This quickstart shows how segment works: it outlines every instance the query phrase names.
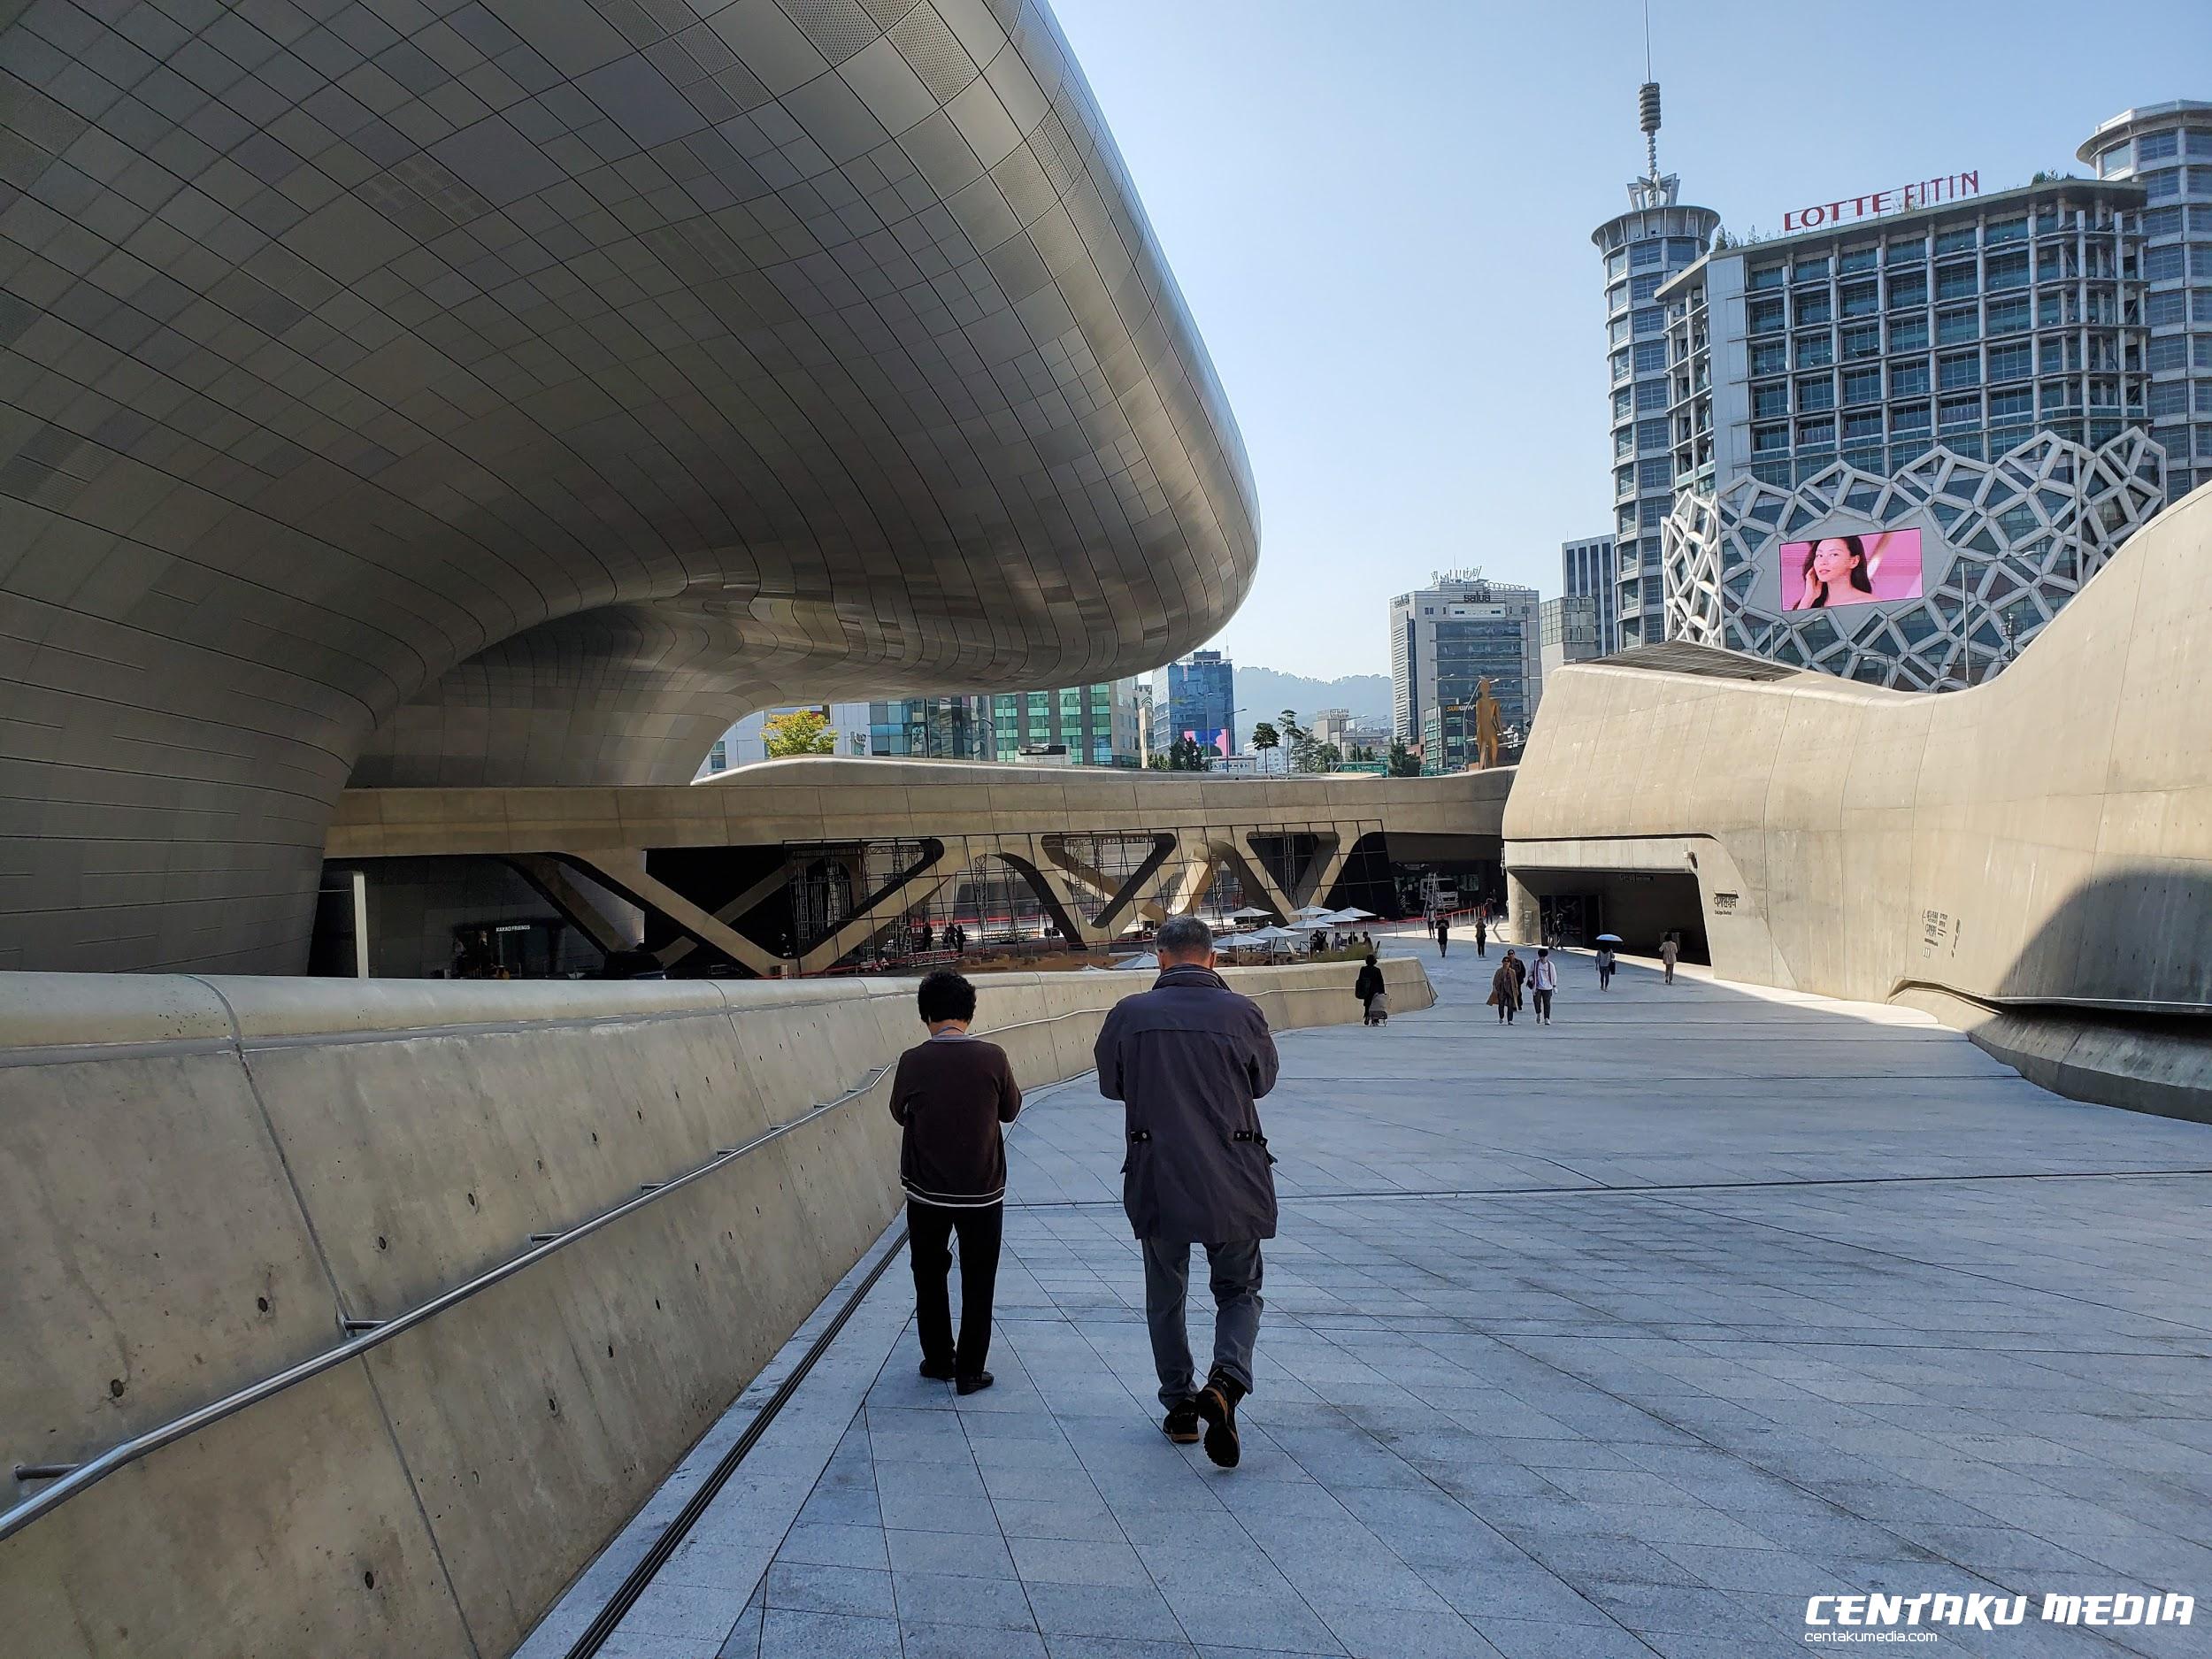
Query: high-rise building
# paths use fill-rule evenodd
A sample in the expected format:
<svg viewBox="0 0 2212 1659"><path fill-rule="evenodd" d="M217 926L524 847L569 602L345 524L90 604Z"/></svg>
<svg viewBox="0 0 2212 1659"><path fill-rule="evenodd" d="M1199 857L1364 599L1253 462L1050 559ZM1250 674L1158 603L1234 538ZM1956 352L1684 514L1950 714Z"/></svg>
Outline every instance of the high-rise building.
<svg viewBox="0 0 2212 1659"><path fill-rule="evenodd" d="M975 760L995 757L992 738L992 697L975 695L938 695L872 703L870 706L870 754L915 758Z"/></svg>
<svg viewBox="0 0 2212 1659"><path fill-rule="evenodd" d="M1905 689L1941 690L1976 683L2010 659L2165 500L2164 456L2149 435L2141 183L2052 179L1983 196L1972 173L1858 199L1863 204L1897 198L1903 211L1860 215L1818 209L1817 230L1717 250L1666 284L1677 499L1664 532L1668 634Z"/></svg>
<svg viewBox="0 0 2212 1659"><path fill-rule="evenodd" d="M1608 654L1603 646L1600 599L1594 594L1570 594L1542 601L1539 612L1540 657L1543 676L1548 680L1554 671L1568 663L1590 660Z"/></svg>
<svg viewBox="0 0 2212 1659"><path fill-rule="evenodd" d="M1526 725L1540 696L1541 665L1538 621L1539 595L1532 588L1488 580L1478 571L1436 573L1429 588L1397 596L1390 603L1394 732L1409 743L1422 740L1427 713L1435 708L1475 702L1481 680L1489 679L1504 726Z"/></svg>
<svg viewBox="0 0 2212 1659"><path fill-rule="evenodd" d="M1611 411L1612 495L1616 508L1616 642L1623 647L1655 642L1663 637L1663 607L1660 570L1662 527L1672 503L1672 454L1668 427L1669 382L1663 311L1655 296L1660 284L1701 257L1721 221L1711 209L1679 204L1678 176L1660 173L1655 148L1660 114L1658 85L1649 81L1640 89L1640 118L1647 142L1647 173L1628 185L1631 210L1597 227L1591 238L1603 258Z"/></svg>
<svg viewBox="0 0 2212 1659"><path fill-rule="evenodd" d="M1609 534L1569 541L1562 544L1562 595L1571 598L1586 597L1594 601L1597 651L1592 655L1609 655L1617 649L1616 538Z"/></svg>
<svg viewBox="0 0 2212 1659"><path fill-rule="evenodd" d="M1225 757L1237 751L1233 664L1218 651L1201 650L1169 665L1169 741L1190 737L1202 748L1213 749Z"/></svg>
<svg viewBox="0 0 2212 1659"><path fill-rule="evenodd" d="M2104 180L2132 180L2143 188L2143 320L2149 333L2144 362L2150 377L2146 405L2152 435L2165 452L2169 500L2212 480L2212 102L2178 100L2128 110L2102 123L2077 152Z"/></svg>
<svg viewBox="0 0 2212 1659"><path fill-rule="evenodd" d="M1070 764L1140 767L1145 763L1140 735L1138 681L1133 678L1055 690L999 695L991 700L990 750L999 761L1014 761L1055 749L1063 749Z"/></svg>

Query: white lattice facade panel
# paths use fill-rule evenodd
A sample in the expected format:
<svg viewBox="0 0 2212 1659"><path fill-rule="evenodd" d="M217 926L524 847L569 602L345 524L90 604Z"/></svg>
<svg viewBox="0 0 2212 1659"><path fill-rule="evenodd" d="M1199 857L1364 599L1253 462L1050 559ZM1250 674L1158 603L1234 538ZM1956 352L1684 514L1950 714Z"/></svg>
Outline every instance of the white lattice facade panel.
<svg viewBox="0 0 2212 1659"><path fill-rule="evenodd" d="M1747 653L1869 683L1908 690L1954 690L1976 682L2010 660L2164 503L2165 453L2143 430L2131 429L2095 449L2046 433L1986 463L1938 447L1886 478L1839 462L1792 489L1742 474L1715 493L1681 491L1663 530L1663 557L1669 637ZM1923 571L1920 597L1789 611L1780 603L1780 545L1909 527L1920 530Z"/></svg>

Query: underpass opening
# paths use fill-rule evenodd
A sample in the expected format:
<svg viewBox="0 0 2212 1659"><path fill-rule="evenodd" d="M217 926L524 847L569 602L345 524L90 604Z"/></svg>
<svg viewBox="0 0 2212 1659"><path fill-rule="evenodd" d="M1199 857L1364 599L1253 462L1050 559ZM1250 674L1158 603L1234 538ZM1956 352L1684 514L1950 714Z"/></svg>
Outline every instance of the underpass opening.
<svg viewBox="0 0 2212 1659"><path fill-rule="evenodd" d="M1571 946L1592 946L1601 933L1619 935L1622 950L1634 955L1655 956L1667 933L1676 934L1682 960L1703 964L1711 961L1697 878L1687 872L1525 868L1516 865L1509 872L1510 913L1518 940Z"/></svg>

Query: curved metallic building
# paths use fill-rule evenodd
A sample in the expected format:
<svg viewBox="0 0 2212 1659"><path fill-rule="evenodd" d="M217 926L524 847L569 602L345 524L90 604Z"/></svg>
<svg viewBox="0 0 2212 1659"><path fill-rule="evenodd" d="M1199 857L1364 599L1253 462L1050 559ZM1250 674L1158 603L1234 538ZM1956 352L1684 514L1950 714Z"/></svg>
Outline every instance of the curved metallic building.
<svg viewBox="0 0 2212 1659"><path fill-rule="evenodd" d="M631 784L685 780L726 721L763 703L910 689L1050 687L1148 669L1205 638L1240 602L1257 557L1255 496L1234 422L1111 141L1051 16L1036 0L495 0L156 8L46 0L0 11L0 967L290 970L303 962L326 824L344 785Z"/></svg>

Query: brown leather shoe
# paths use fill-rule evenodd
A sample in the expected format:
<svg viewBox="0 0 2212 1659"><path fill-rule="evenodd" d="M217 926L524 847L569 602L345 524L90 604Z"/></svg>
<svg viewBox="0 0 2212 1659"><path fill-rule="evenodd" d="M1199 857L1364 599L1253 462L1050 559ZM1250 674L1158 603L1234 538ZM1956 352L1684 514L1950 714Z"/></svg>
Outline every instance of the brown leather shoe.
<svg viewBox="0 0 2212 1659"><path fill-rule="evenodd" d="M1234 1468L1240 1459L1240 1446L1234 1410L1244 1392L1233 1380L1217 1371L1210 1375L1194 1402L1196 1413L1207 1425L1202 1441L1208 1457L1219 1467Z"/></svg>

